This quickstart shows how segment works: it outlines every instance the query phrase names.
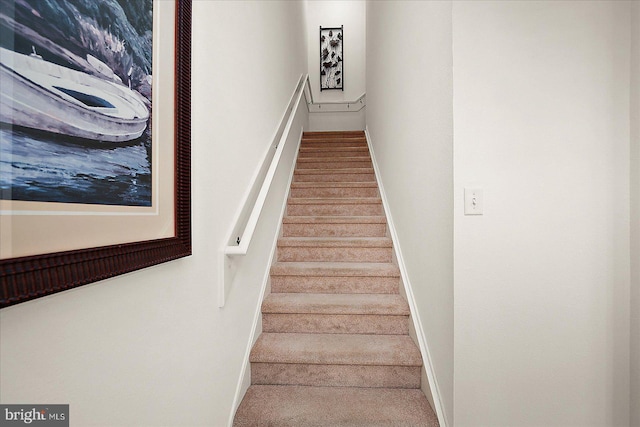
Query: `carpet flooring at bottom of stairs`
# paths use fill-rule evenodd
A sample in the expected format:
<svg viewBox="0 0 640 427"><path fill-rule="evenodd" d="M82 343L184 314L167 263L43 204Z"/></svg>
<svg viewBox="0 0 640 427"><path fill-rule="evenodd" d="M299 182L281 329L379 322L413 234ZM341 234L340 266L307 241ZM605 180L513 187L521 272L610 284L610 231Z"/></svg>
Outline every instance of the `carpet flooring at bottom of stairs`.
<svg viewBox="0 0 640 427"><path fill-rule="evenodd" d="M409 389L295 386L263 385L251 385L237 413L233 426L238 427L276 426L281 427L420 427L435 427L440 425L425 396L420 389Z"/></svg>

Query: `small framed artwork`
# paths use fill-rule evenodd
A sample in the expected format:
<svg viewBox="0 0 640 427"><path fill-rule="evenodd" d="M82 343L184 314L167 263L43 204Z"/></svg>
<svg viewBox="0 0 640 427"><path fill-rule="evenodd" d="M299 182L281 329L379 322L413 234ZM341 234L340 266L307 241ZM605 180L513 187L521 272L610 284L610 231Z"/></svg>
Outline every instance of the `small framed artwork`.
<svg viewBox="0 0 640 427"><path fill-rule="evenodd" d="M191 0L54 0L2 0L0 11L0 308L9 306L185 256L191 255L190 168L190 128Z"/></svg>
<svg viewBox="0 0 640 427"><path fill-rule="evenodd" d="M321 91L331 89L344 90L344 35L343 26L339 27L324 28L320 25L320 87Z"/></svg>

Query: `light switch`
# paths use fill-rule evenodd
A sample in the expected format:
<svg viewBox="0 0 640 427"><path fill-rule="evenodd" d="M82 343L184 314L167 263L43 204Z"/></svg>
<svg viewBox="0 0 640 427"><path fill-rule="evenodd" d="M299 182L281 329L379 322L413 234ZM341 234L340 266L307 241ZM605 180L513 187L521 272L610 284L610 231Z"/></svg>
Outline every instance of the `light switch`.
<svg viewBox="0 0 640 427"><path fill-rule="evenodd" d="M464 206L465 208L465 215L483 215L483 190L475 188L465 188L464 194L465 202Z"/></svg>

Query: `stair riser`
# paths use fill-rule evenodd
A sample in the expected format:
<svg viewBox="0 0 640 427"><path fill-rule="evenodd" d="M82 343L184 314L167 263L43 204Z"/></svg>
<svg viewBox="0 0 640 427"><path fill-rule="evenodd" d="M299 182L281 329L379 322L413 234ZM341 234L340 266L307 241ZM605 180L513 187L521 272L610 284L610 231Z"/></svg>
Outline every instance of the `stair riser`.
<svg viewBox="0 0 640 427"><path fill-rule="evenodd" d="M289 204L287 208L287 215L294 216L374 216L383 215L384 212L381 204L378 203L374 204L348 204L342 205L336 204L332 205L312 204Z"/></svg>
<svg viewBox="0 0 640 427"><path fill-rule="evenodd" d="M248 390L234 418L233 427L265 427L269 426L288 427L314 426L347 427L439 427L438 419L421 389L346 387L319 387L276 385L253 385Z"/></svg>
<svg viewBox="0 0 640 427"><path fill-rule="evenodd" d="M397 294L399 291L399 278L395 277L327 277L305 276L271 276L271 291L274 293L338 293L342 294L357 293L388 294Z"/></svg>
<svg viewBox="0 0 640 427"><path fill-rule="evenodd" d="M332 142L349 141L355 140L360 141L366 141L366 137L362 134L356 135L355 134L349 135L306 135L306 134L302 137L302 141Z"/></svg>
<svg viewBox="0 0 640 427"><path fill-rule="evenodd" d="M296 182L371 182L375 181L375 175L372 173L353 173L331 174L324 173L314 174L301 174L295 173L293 181Z"/></svg>
<svg viewBox="0 0 640 427"><path fill-rule="evenodd" d="M372 168L372 161L364 161L344 161L342 162L338 161L316 162L298 162L296 168L297 169L329 169L352 168Z"/></svg>
<svg viewBox="0 0 640 427"><path fill-rule="evenodd" d="M300 364L252 363L251 368L251 374L252 384L300 385L346 387L344 386L378 388L384 387L391 388L419 388L421 377L420 367L378 366L348 365L322 365Z"/></svg>
<svg viewBox="0 0 640 427"><path fill-rule="evenodd" d="M368 140L362 135L344 135L340 136L302 136L302 143L311 142L318 142L326 144L337 142L351 142L355 141L360 142L365 142Z"/></svg>
<svg viewBox="0 0 640 427"><path fill-rule="evenodd" d="M333 237L337 236L346 237L384 237L386 234L386 224L283 224L283 237Z"/></svg>
<svg viewBox="0 0 640 427"><path fill-rule="evenodd" d="M305 140L333 140L356 139L365 139L365 135L363 131L337 131L339 132L331 131L320 131L316 132L304 132L302 139Z"/></svg>
<svg viewBox="0 0 640 427"><path fill-rule="evenodd" d="M379 195L377 188L373 187L365 187L361 188L357 187L333 187L329 188L315 187L309 188L292 188L290 192L290 197L295 198L327 198L345 197L349 198L358 197L378 197Z"/></svg>
<svg viewBox="0 0 640 427"><path fill-rule="evenodd" d="M302 138L303 141L321 141L325 142L336 141L362 140L366 140L365 135L361 133L359 134L339 134L341 135L333 134L329 134L319 135L321 134L316 135L304 134Z"/></svg>
<svg viewBox="0 0 640 427"><path fill-rule="evenodd" d="M303 137L301 141L302 145L313 143L325 144L346 143L351 143L366 144L366 138L362 137L357 137L335 138L311 138Z"/></svg>
<svg viewBox="0 0 640 427"><path fill-rule="evenodd" d="M391 262L392 258L392 248L347 247L278 247L277 258L278 262Z"/></svg>
<svg viewBox="0 0 640 427"><path fill-rule="evenodd" d="M325 137L329 138L352 137L364 137L364 130L344 130L342 131L314 131L304 132L303 137L308 138L316 138Z"/></svg>
<svg viewBox="0 0 640 427"><path fill-rule="evenodd" d="M303 140L300 147L309 148L329 148L333 149L338 148L362 148L367 147L366 141L354 139L355 140L343 141L307 141Z"/></svg>
<svg viewBox="0 0 640 427"><path fill-rule="evenodd" d="M348 315L298 314L284 314L264 313L262 316L263 332L298 333L323 333L350 334L354 333L384 335L400 335L409 333L408 316L378 315Z"/></svg>
<svg viewBox="0 0 640 427"><path fill-rule="evenodd" d="M328 149L308 148L301 147L299 153L299 158L326 158L330 157L332 158L355 157L369 155L368 148L362 147L358 148L335 150Z"/></svg>

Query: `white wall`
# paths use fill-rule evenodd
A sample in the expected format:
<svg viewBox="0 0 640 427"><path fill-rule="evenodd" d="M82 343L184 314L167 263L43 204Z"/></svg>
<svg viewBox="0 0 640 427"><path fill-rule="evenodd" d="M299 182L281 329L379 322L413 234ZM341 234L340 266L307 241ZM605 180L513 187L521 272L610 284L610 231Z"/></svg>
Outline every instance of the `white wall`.
<svg viewBox="0 0 640 427"><path fill-rule="evenodd" d="M361 0L305 0L306 6L307 41L307 57L309 74L315 102L340 101L354 101L366 91L366 75L365 71L366 55L366 2ZM320 72L319 27L339 27L344 25L344 91L338 90L326 90L320 91Z"/></svg>
<svg viewBox="0 0 640 427"><path fill-rule="evenodd" d="M631 153L630 158L631 180L631 291L631 351L630 355L631 367L631 426L640 425L640 396L640 2L633 2L631 20L631 58L632 62L631 69Z"/></svg>
<svg viewBox="0 0 640 427"><path fill-rule="evenodd" d="M453 207L452 99L451 2L401 2L369 1L367 7L367 125L389 205L418 309L418 313L429 348L441 397L450 426L453 425Z"/></svg>
<svg viewBox="0 0 640 427"><path fill-rule="evenodd" d="M354 112L331 112L327 113L311 112L309 114L309 131L341 131L364 130L366 126L366 107L363 107L360 111Z"/></svg>
<svg viewBox="0 0 640 427"><path fill-rule="evenodd" d="M355 101L365 92L366 88L366 2L362 0L305 0L306 10L308 72L315 102L332 102ZM319 27L338 27L344 25L344 91L338 90L328 90L320 91L320 70ZM359 112L351 113L310 113L310 130L364 130L366 108Z"/></svg>
<svg viewBox="0 0 640 427"><path fill-rule="evenodd" d="M455 426L628 426L629 420L629 158L630 6L628 2L480 2L453 3L455 262ZM484 216L468 217L463 216L463 189L467 186L484 187Z"/></svg>
<svg viewBox="0 0 640 427"><path fill-rule="evenodd" d="M217 309L217 258L241 199L276 129L300 75L307 70L303 4L296 2L225 2L196 0L193 4L192 148L194 256L5 309L0 312L0 393L3 403L70 403L71 426L223 426L227 423L248 342L264 269L256 267L252 277L232 289L224 309Z"/></svg>

